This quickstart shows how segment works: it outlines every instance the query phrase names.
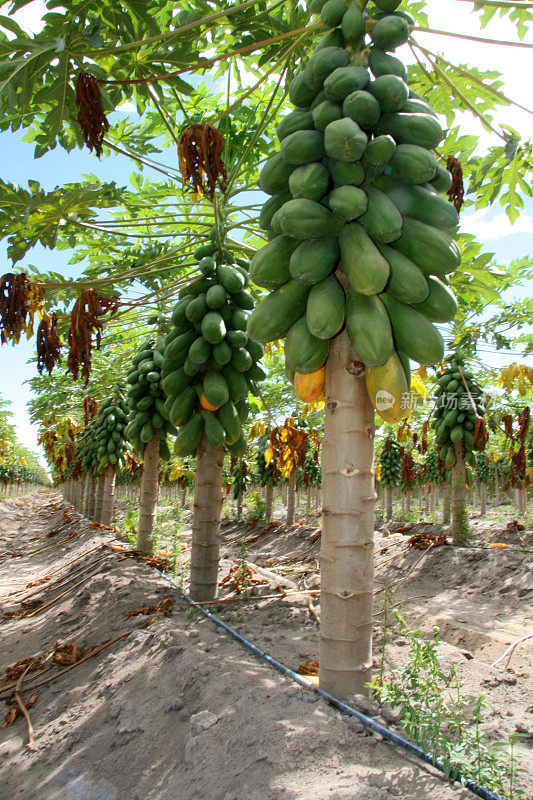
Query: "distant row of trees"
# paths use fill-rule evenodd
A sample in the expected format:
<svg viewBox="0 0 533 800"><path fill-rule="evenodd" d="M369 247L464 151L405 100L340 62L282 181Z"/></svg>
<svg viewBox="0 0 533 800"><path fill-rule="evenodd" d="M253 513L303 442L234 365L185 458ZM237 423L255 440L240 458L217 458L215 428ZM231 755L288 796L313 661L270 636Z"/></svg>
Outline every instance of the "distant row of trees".
<svg viewBox="0 0 533 800"><path fill-rule="evenodd" d="M0 396L0 493L8 493L17 492L29 485L36 485L50 486L50 480L45 470L39 462L37 456L21 444L18 438L16 429L12 422L12 413L10 409L11 404Z"/></svg>

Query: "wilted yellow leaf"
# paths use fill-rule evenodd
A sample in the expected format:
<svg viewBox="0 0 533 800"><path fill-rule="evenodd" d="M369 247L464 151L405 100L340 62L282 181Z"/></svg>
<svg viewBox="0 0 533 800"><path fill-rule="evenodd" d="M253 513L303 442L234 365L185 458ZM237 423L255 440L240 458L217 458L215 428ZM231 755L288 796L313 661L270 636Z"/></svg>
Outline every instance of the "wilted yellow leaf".
<svg viewBox="0 0 533 800"><path fill-rule="evenodd" d="M264 436L266 432L266 426L264 422L260 420L254 423L251 427L248 436L248 440L252 440L261 436Z"/></svg>
<svg viewBox="0 0 533 800"><path fill-rule="evenodd" d="M428 390L423 380L419 374L420 370L416 370L418 371L411 376L411 391L414 391L422 397L426 397L428 394Z"/></svg>
<svg viewBox="0 0 533 800"><path fill-rule="evenodd" d="M511 362L507 367L503 368L498 379L498 385L509 391L517 390L520 395L525 395L529 393L533 385L533 367L515 362Z"/></svg>
<svg viewBox="0 0 533 800"><path fill-rule="evenodd" d="M272 447L270 445L265 451L264 455L265 461L266 466L268 467L274 455L274 451Z"/></svg>

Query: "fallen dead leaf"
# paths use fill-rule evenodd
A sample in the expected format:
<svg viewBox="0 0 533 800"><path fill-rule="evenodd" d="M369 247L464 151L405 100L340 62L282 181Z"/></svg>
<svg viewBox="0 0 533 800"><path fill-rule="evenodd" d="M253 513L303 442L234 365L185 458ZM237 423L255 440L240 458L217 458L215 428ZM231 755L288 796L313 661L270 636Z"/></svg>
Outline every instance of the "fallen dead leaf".
<svg viewBox="0 0 533 800"><path fill-rule="evenodd" d="M3 680L8 681L17 680L25 672L32 672L38 669L42 666L42 657L35 657L31 656L20 660L5 669L5 675Z"/></svg>
<svg viewBox="0 0 533 800"><path fill-rule="evenodd" d="M83 658L84 654L83 650L77 646L74 642L61 643L57 641L55 644L52 659L54 664L62 666L67 666L75 663Z"/></svg>
<svg viewBox="0 0 533 800"><path fill-rule="evenodd" d="M14 698L9 698L5 700L8 708L4 721L0 726L0 728L7 728L11 726L17 717L22 716L22 712L19 707ZM26 709L28 709L34 706L39 694L38 692L34 692L28 700L24 700L24 705Z"/></svg>
<svg viewBox="0 0 533 800"><path fill-rule="evenodd" d="M412 547L423 550L433 547L443 546L447 544L447 542L445 534L432 535L427 533L419 533L412 536L408 539L408 544Z"/></svg>
<svg viewBox="0 0 533 800"><path fill-rule="evenodd" d="M229 589L234 591L238 594L242 593L242 589L255 584L264 584L269 582L265 577L256 576L252 568L248 564L244 567L241 565L235 565L230 568L228 575L220 581L219 586L227 584Z"/></svg>
<svg viewBox="0 0 533 800"><path fill-rule="evenodd" d="M311 659L307 659L307 660L299 665L298 669L298 673L302 675L309 676L317 676L319 669L319 661Z"/></svg>
<svg viewBox="0 0 533 800"><path fill-rule="evenodd" d="M172 595L167 595L157 604L143 607L139 607L128 611L123 612L125 617L130 617L138 615L151 615L160 612L169 617L173 613L174 601Z"/></svg>

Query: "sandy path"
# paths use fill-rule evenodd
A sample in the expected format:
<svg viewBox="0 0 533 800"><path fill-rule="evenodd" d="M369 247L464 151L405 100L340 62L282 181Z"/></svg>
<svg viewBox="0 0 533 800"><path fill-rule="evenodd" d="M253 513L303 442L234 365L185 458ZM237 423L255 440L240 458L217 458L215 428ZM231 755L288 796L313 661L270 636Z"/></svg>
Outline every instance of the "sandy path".
<svg viewBox="0 0 533 800"><path fill-rule="evenodd" d="M263 664L195 612L177 605L170 618L158 613L152 626L135 632L83 664L42 687L31 716L35 730L35 751L26 750L27 726L22 717L0 732L0 783L2 800L239 800L419 800L431 798L464 800L470 793L447 786L438 775L383 742ZM108 550L109 534L93 528L54 494L37 493L22 500L0 503L0 591L2 615L21 608L5 596L62 566L54 578L70 575L73 584L95 569L98 573L48 608L28 618L0 620L0 671L22 658L51 650L57 640L76 642L84 651L142 623L147 617L125 618L124 611L159 602L169 590L168 584L146 566ZM317 628L304 602L289 599L226 607L220 615L290 666L317 655ZM515 703L523 715L525 679L498 671L507 709ZM33 598L45 603L65 590L69 584L52 587L43 584L43 591ZM44 549L70 535L74 537L56 547L13 558L8 553ZM232 556L232 544L225 545L226 570ZM460 655L464 669L474 662ZM67 566L67 562L85 553L89 554ZM455 659L460 650L454 647L449 655ZM72 574L82 565L88 572ZM268 541L257 548L268 552Z"/></svg>

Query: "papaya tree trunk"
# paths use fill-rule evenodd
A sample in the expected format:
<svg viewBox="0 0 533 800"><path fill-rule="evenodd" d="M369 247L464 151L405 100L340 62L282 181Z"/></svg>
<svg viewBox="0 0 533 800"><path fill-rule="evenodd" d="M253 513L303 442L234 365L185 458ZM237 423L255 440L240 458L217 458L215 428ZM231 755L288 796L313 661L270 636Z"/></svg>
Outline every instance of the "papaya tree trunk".
<svg viewBox="0 0 533 800"><path fill-rule="evenodd" d="M344 331L332 341L326 368L325 395L325 427L322 450L323 510L320 562L321 566L320 686L339 698L351 693L367 693L366 683L369 679L372 661L373 583L373 541L375 496L374 483L374 412L366 389L364 375L354 376L353 369L356 358L347 335Z"/></svg>
<svg viewBox="0 0 533 800"><path fill-rule="evenodd" d="M288 492L288 486L285 482L282 486L282 502L285 507L287 507L288 497L287 498Z"/></svg>
<svg viewBox="0 0 533 800"><path fill-rule="evenodd" d="M466 508L466 468L464 460L463 447L461 444L455 446L456 456L456 462L452 468L451 486L452 490L452 532L454 544L459 545L464 545L468 544L469 538L469 529Z"/></svg>
<svg viewBox="0 0 533 800"><path fill-rule="evenodd" d="M138 531L136 547L143 555L152 555L154 547L154 528L156 517L156 511L159 489L159 448L160 440L159 436L154 436L145 446L140 492L140 507Z"/></svg>
<svg viewBox="0 0 533 800"><path fill-rule="evenodd" d="M523 518L526 514L527 510L527 489L524 485L519 489L521 505L520 510L520 514Z"/></svg>
<svg viewBox="0 0 533 800"><path fill-rule="evenodd" d="M101 521L103 525L110 526L113 520L114 506L114 497L116 474L115 469L109 465L105 471L101 516Z"/></svg>
<svg viewBox="0 0 533 800"><path fill-rule="evenodd" d="M265 519L268 523L271 521L273 510L274 488L272 484L267 484L265 488Z"/></svg>
<svg viewBox="0 0 533 800"><path fill-rule="evenodd" d="M408 489L405 493L405 505L406 513L409 514L411 510L411 491Z"/></svg>
<svg viewBox="0 0 533 800"><path fill-rule="evenodd" d="M96 482L95 496L94 517L95 522L101 522L102 510L103 503L104 481L104 475L100 475Z"/></svg>
<svg viewBox="0 0 533 800"><path fill-rule="evenodd" d="M89 473L87 477L86 495L85 504L85 512L84 516L88 519L91 519L94 513L95 499L95 482Z"/></svg>
<svg viewBox="0 0 533 800"><path fill-rule="evenodd" d="M386 521L391 521L393 517L393 504L394 488L391 486L385 488L386 506L386 510L385 517Z"/></svg>
<svg viewBox="0 0 533 800"><path fill-rule="evenodd" d="M224 456L224 448L212 446L204 435L198 447L195 479L190 581L190 594L193 599L198 601L215 599L217 591L219 556L219 537L222 502L222 471Z"/></svg>
<svg viewBox="0 0 533 800"><path fill-rule="evenodd" d="M242 519L243 507L243 495L242 488L243 487L239 486L237 497L237 519L241 520Z"/></svg>
<svg viewBox="0 0 533 800"><path fill-rule="evenodd" d="M494 469L495 470L494 474L495 474L494 484L495 492L495 502L497 506L500 504L500 494L499 477L497 465L496 463Z"/></svg>
<svg viewBox="0 0 533 800"><path fill-rule="evenodd" d="M182 506L185 507L187 502L188 487L186 486L183 487L182 496Z"/></svg>
<svg viewBox="0 0 533 800"><path fill-rule="evenodd" d="M451 487L450 483L446 482L442 484L443 505L442 516L442 523L449 526L451 518Z"/></svg>
<svg viewBox="0 0 533 800"><path fill-rule="evenodd" d="M307 487L306 492L306 515L310 515L311 495L311 491L310 487Z"/></svg>
<svg viewBox="0 0 533 800"><path fill-rule="evenodd" d="M480 515L483 516L486 514L487 502L487 487L485 482L480 482L479 490L480 496Z"/></svg>
<svg viewBox="0 0 533 800"><path fill-rule="evenodd" d="M294 521L295 507L296 483L296 470L294 469L289 476L287 488L287 500L286 523L287 526L292 525Z"/></svg>

